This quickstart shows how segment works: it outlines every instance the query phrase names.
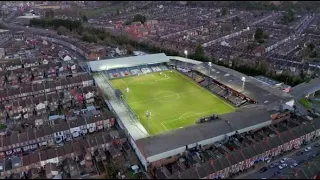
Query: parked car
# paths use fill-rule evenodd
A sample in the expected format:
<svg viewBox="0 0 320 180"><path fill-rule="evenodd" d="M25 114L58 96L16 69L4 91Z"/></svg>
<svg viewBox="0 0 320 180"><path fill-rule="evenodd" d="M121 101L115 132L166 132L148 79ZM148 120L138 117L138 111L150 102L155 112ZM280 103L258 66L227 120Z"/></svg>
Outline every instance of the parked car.
<svg viewBox="0 0 320 180"><path fill-rule="evenodd" d="M271 168L275 168L274 167L278 166L278 163L272 163L268 166Z"/></svg>
<svg viewBox="0 0 320 180"><path fill-rule="evenodd" d="M293 168L297 166L299 164L295 163L289 167L292 168Z"/></svg>
<svg viewBox="0 0 320 180"><path fill-rule="evenodd" d="M303 151L307 152L311 150L311 147L310 146L304 149L306 150Z"/></svg>
<svg viewBox="0 0 320 180"><path fill-rule="evenodd" d="M262 167L259 172L262 173L268 170L268 168L266 167Z"/></svg>
<svg viewBox="0 0 320 180"><path fill-rule="evenodd" d="M299 151L295 154L298 156L302 155L304 152L305 151Z"/></svg>
<svg viewBox="0 0 320 180"><path fill-rule="evenodd" d="M279 171L278 171L274 173L274 176L276 176L282 173Z"/></svg>
<svg viewBox="0 0 320 180"><path fill-rule="evenodd" d="M266 158L264 161L267 163L270 163L271 161L271 159L270 158Z"/></svg>
<svg viewBox="0 0 320 180"><path fill-rule="evenodd" d="M284 158L280 160L281 165L282 164L290 158Z"/></svg>
<svg viewBox="0 0 320 180"><path fill-rule="evenodd" d="M286 166L287 168L287 164L284 163L278 166L278 167L280 170L285 168Z"/></svg>

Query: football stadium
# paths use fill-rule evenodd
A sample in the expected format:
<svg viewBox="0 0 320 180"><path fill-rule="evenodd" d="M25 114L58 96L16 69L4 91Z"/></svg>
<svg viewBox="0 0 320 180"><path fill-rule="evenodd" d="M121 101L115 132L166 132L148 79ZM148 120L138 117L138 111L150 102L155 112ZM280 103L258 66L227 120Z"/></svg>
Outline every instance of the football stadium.
<svg viewBox="0 0 320 180"><path fill-rule="evenodd" d="M296 100L304 95L314 93L309 89L319 90L319 81L313 81L290 90L288 87L284 90L276 86L272 86L261 80L209 62L202 62L180 57L167 56L163 53L146 55L102 60L88 62L88 69L93 75L95 82L100 88L105 97L105 101L111 111L116 114L119 127L125 130L133 147L146 170L150 165L161 164L169 161L177 155L195 147L208 145L221 141L232 135L251 131L268 126L279 116L279 111L292 110ZM293 95L288 91L292 91Z"/></svg>
<svg viewBox="0 0 320 180"><path fill-rule="evenodd" d="M215 114L223 114L231 112L235 109L234 107L217 96L197 84L191 79L174 70L165 70L158 72L158 68L155 72L147 74L142 74L137 76L121 78L110 80L114 87L124 93L124 97L129 105L138 116L138 119L147 130L151 135L158 134L163 132L185 127L195 123L198 118L208 116ZM148 118L145 114L148 110L151 114ZM128 87L128 92L125 91Z"/></svg>

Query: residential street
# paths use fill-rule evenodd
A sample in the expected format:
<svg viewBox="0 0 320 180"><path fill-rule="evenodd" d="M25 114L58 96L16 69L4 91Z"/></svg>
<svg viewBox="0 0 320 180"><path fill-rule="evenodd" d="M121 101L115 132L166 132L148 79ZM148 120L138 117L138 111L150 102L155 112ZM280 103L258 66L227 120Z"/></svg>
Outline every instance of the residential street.
<svg viewBox="0 0 320 180"><path fill-rule="evenodd" d="M284 156L280 156L269 163L267 164L266 162L262 162L263 164L260 163L258 166L256 165L255 169L246 173L240 175L234 178L235 179L259 179L266 178L268 179L273 178L275 173L279 171L280 173L283 172L292 165L296 162L297 164L298 162L298 168L301 164L299 163L303 160L307 160L309 156L315 155L320 151L320 147L314 147L315 144L320 142L320 140L318 140L303 146L301 146L301 148L297 150L295 150ZM289 166L281 170L277 166L272 168L268 168L268 170L262 173L259 172L262 167L264 167L268 166L273 163L278 163L280 166L280 160L283 158L288 158L290 159L284 162ZM305 147L309 147L313 148L310 151L306 152L299 156L296 153L299 151L304 151Z"/></svg>

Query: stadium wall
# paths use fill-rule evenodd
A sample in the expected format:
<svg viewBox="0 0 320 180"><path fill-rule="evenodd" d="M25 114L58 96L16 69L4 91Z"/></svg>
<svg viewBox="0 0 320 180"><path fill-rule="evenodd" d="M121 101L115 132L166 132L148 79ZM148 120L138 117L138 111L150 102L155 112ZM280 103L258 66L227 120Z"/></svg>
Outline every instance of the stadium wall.
<svg viewBox="0 0 320 180"><path fill-rule="evenodd" d="M241 134L242 133L247 132L253 130L259 129L267 126L271 124L272 123L271 119L270 121L268 121L251 126L241 129L236 129L236 130L229 133L218 136L204 140L195 143L189 144L188 143L188 148L192 148L197 146L198 145L205 146L203 145L213 144L220 141L224 140L226 137L227 136L231 136L235 134L237 132ZM153 164L151 165L153 166L158 166L163 165L168 163L166 159L170 157L174 157L177 155L186 151L186 147L184 146L179 148L178 148L165 152L155 155L148 157L147 156L147 161Z"/></svg>
<svg viewBox="0 0 320 180"><path fill-rule="evenodd" d="M146 160L136 145L136 144L132 137L129 137L129 141L135 152L139 159L141 163L144 167L147 172L147 162Z"/></svg>

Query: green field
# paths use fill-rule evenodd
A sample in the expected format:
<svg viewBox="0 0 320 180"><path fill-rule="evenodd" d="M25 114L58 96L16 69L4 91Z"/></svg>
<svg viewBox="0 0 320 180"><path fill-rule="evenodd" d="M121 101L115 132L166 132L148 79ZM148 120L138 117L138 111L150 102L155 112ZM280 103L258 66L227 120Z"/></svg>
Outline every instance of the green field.
<svg viewBox="0 0 320 180"><path fill-rule="evenodd" d="M121 90L124 95L124 98L127 99L130 106L137 114L143 126L147 129L147 119L145 115L146 111L150 111L151 115L149 121L150 134L153 135L172 130L185 127L194 124L199 117L215 114L222 114L229 113L235 110L235 108L210 92L200 86L195 82L178 72L163 71L164 74L160 74L159 72L138 76L129 77L111 80L114 87ZM129 87L130 90L127 96L125 89Z"/></svg>

